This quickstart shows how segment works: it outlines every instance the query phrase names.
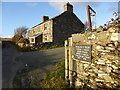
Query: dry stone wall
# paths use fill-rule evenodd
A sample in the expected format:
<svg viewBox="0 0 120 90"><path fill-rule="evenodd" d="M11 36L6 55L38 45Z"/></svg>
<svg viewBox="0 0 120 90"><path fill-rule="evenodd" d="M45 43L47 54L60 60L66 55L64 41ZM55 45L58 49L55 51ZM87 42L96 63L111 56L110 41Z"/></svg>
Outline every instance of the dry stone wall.
<svg viewBox="0 0 120 90"><path fill-rule="evenodd" d="M102 31L90 32L83 34L72 34L72 37L65 41L65 77L70 80L70 84L73 85L74 85L79 88L79 87L83 87L84 85L88 86L92 88L114 88L120 86L120 48L120 29L116 27L112 27L107 30L109 31ZM79 45L77 46L86 45L90 45L91 47L91 62L78 59L75 58L75 46Z"/></svg>

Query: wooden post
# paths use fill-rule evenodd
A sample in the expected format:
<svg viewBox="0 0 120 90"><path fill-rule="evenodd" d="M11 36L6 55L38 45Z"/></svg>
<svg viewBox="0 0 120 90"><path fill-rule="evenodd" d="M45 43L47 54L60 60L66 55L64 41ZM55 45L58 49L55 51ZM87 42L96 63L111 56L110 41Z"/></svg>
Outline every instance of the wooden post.
<svg viewBox="0 0 120 90"><path fill-rule="evenodd" d="M92 27L91 18L92 14L91 16L92 13L89 11L92 11L95 15L96 16L96 12L88 5L86 7L88 19L88 27L89 31L92 31ZM95 22L96 24L96 21ZM95 17L95 18L96 18L96 17Z"/></svg>
<svg viewBox="0 0 120 90"><path fill-rule="evenodd" d="M91 19L90 14L90 8L88 4L86 7L87 11L88 21L88 25L89 31L92 31Z"/></svg>
<svg viewBox="0 0 120 90"><path fill-rule="evenodd" d="M72 38L73 37L69 38L69 75L70 85L72 85L73 84L72 79L72 75L73 67L72 54Z"/></svg>
<svg viewBox="0 0 120 90"><path fill-rule="evenodd" d="M65 40L65 79L68 79L69 75L69 53L68 40Z"/></svg>

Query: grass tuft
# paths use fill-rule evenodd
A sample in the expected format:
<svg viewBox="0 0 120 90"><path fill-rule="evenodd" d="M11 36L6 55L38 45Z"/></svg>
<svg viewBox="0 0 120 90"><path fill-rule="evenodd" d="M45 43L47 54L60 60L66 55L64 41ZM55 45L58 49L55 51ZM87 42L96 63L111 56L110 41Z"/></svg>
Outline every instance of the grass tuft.
<svg viewBox="0 0 120 90"><path fill-rule="evenodd" d="M41 86L43 88L69 88L69 84L67 80L65 80L65 70L64 65L65 67L65 62L63 61L59 63L56 65L56 70L51 72L47 74L44 80L42 81Z"/></svg>

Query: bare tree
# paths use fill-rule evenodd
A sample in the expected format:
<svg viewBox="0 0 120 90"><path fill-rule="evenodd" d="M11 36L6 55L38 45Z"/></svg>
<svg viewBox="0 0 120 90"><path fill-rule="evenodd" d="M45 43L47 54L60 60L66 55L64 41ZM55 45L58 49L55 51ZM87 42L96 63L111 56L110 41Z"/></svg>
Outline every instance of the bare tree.
<svg viewBox="0 0 120 90"><path fill-rule="evenodd" d="M28 28L24 26L20 27L19 27L14 30L14 35L12 39L13 42L18 43L18 42L21 38L25 38L27 33Z"/></svg>
<svg viewBox="0 0 120 90"><path fill-rule="evenodd" d="M21 36L26 37L27 32L28 28L24 26L20 27L19 27L14 30L14 36L17 35Z"/></svg>

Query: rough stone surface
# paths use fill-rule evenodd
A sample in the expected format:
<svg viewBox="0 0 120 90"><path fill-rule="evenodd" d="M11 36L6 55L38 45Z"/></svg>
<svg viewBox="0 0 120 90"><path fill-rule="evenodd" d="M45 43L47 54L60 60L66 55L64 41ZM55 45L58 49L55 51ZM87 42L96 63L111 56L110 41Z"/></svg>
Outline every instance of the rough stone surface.
<svg viewBox="0 0 120 90"><path fill-rule="evenodd" d="M73 64L74 71L74 72L78 73L77 74L75 78L77 78L74 80L71 75L69 80L73 83L75 82L75 86L80 87L81 87L84 85L86 85L92 88L115 88L116 86L120 86L120 42L118 38L118 37L120 37L115 35L120 35L120 33L118 33L116 32L120 29L113 27L115 28L111 28L107 31L103 31L99 30L95 32L90 32L83 34L72 34L72 41L67 41L69 42L67 46L64 46L70 48L68 52L72 52L71 53L67 53L65 54L70 56L67 58L66 59L68 63L70 59L72 64L71 64L69 63L67 67L71 67L71 65ZM70 57L72 55L74 55L73 50L74 52L74 48L69 47L69 43L72 43L73 47L76 45L92 45L92 63L78 60L75 60L73 63L72 60L74 60L75 59ZM74 66L74 63L77 63L76 66ZM65 49L66 51L66 48Z"/></svg>

